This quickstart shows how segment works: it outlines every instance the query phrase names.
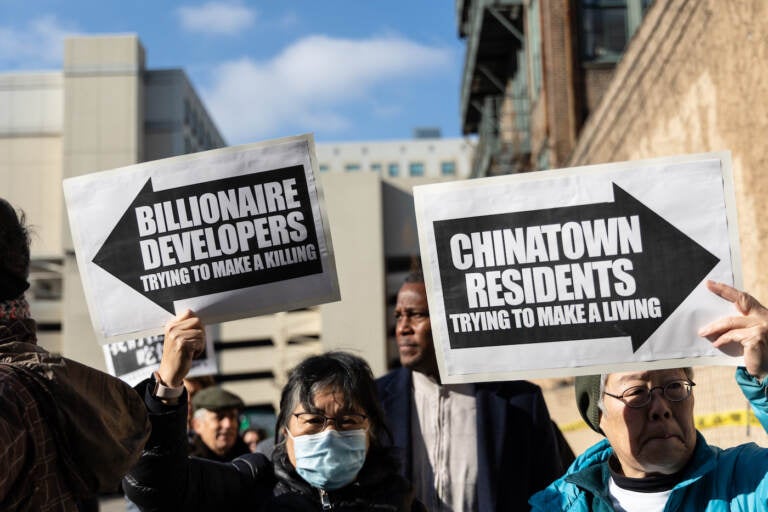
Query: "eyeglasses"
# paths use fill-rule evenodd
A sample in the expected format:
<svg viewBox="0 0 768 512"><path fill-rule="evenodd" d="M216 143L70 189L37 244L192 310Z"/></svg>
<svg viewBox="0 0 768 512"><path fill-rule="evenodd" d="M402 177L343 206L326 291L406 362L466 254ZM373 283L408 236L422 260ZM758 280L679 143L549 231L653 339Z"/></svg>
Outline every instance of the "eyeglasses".
<svg viewBox="0 0 768 512"><path fill-rule="evenodd" d="M363 428L367 419L367 415L356 413L349 413L338 416L334 418L314 413L304 412L302 413L292 413L297 420L297 430L300 435L319 433L326 429L329 421L333 421L338 430L355 430Z"/></svg>
<svg viewBox="0 0 768 512"><path fill-rule="evenodd" d="M692 390L696 383L686 380L674 380L662 386L655 386L649 388L645 386L636 386L628 388L619 395L616 395L606 392L604 394L622 401L629 407L636 408L640 408L645 406L651 402L653 390L661 389L664 397L671 402L679 402L685 400L690 397Z"/></svg>

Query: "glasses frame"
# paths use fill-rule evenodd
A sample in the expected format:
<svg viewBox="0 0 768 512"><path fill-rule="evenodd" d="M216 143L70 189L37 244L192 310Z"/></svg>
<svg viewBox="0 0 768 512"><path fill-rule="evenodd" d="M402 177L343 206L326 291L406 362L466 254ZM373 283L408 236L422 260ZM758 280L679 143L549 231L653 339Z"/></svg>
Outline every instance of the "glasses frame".
<svg viewBox="0 0 768 512"><path fill-rule="evenodd" d="M629 404L625 396L628 392L637 388L644 388L644 386L633 386L626 389L619 395L617 395L604 391L604 394L621 401L628 407L633 408L642 408L651 403L653 395L653 391L657 389L661 389L662 395L667 401L675 403L687 400L692 395L692 388L696 385L693 381L686 379L678 379L669 382L663 385L655 386L647 388L647 399L641 404ZM670 385L682 383L684 386L687 392L683 398L677 399L670 398L667 394L667 389Z"/></svg>
<svg viewBox="0 0 768 512"><path fill-rule="evenodd" d="M299 422L301 415L310 415L323 418L322 428L313 433L317 433L325 431L328 426L329 421L333 421L339 431L343 431L347 430L341 426L339 420L346 416L354 416L361 417L362 419L361 423L365 423L368 419L368 415L361 413L344 413L334 417L329 417L322 414L305 411L298 413L291 413ZM348 429L353 430L355 429Z"/></svg>

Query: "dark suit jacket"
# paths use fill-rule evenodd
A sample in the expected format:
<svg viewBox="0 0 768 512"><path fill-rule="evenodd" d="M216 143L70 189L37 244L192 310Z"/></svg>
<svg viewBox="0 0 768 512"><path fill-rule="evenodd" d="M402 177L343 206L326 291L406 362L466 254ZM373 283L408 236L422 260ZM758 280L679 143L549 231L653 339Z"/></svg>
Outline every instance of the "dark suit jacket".
<svg viewBox="0 0 768 512"><path fill-rule="evenodd" d="M478 469L476 490L478 507L481 512L502 511L526 511L530 508L527 503L529 497L549 484L564 472L568 456L562 457L558 446L557 431L551 420L539 386L526 381L509 381L474 384L477 412L477 435ZM404 476L412 481L412 463L411 411L413 400L411 371L401 367L376 380L379 398L391 431L393 444L399 448Z"/></svg>

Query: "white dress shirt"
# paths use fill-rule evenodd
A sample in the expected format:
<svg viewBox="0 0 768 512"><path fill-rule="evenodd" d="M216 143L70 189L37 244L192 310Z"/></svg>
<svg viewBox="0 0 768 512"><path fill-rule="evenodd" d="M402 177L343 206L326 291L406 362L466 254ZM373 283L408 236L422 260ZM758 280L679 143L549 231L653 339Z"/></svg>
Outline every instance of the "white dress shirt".
<svg viewBox="0 0 768 512"><path fill-rule="evenodd" d="M440 385L422 373L414 371L413 376L412 447L413 483L417 496L426 506L428 510L436 512L450 511L477 512L476 486L478 462L477 449L476 404L472 385Z"/></svg>

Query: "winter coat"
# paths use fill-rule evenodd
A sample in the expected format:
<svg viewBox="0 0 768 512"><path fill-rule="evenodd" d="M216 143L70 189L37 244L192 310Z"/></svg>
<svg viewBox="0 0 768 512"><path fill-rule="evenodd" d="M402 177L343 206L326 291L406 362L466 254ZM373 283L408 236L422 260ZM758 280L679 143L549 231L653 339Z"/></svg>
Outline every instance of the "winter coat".
<svg viewBox="0 0 768 512"><path fill-rule="evenodd" d="M545 487L563 473L573 459L572 453L566 443L561 449L557 435L559 431L551 420L540 387L526 381L511 381L473 384L477 408L477 438L478 468L476 489L478 509L483 512L526 510L529 496ZM393 435L393 443L398 449L405 479L412 480L412 420L411 415L413 400L412 371L405 368L399 368L378 379L376 383L381 404Z"/></svg>
<svg viewBox="0 0 768 512"><path fill-rule="evenodd" d="M134 390L120 380L71 360L49 353L36 345L34 320L0 321L0 469L0 511L76 511L78 500L89 498L100 492L115 492L122 477L137 460L148 436L150 426L141 400Z"/></svg>

